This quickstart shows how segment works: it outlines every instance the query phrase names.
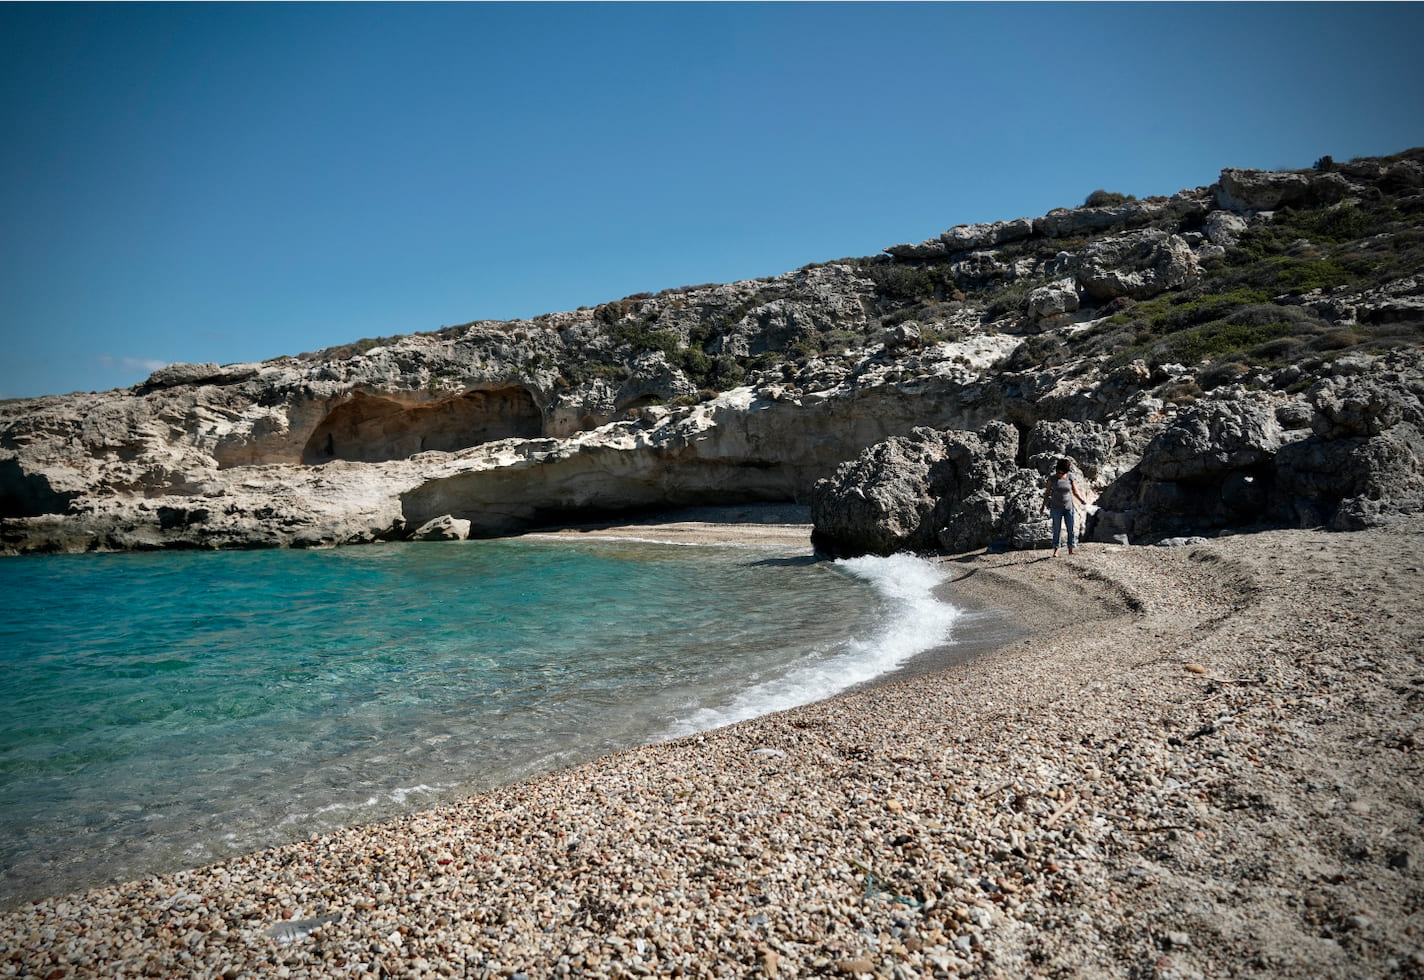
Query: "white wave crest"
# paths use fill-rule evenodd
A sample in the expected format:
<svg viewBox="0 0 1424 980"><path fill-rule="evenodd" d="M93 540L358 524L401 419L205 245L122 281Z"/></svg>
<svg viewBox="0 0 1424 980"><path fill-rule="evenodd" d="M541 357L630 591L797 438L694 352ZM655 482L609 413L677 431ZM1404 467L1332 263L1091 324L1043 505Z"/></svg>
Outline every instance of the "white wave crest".
<svg viewBox="0 0 1424 980"><path fill-rule="evenodd" d="M886 601L886 614L865 637L853 637L833 649L814 652L780 676L750 686L724 706L699 708L672 725L665 738L679 737L821 700L896 670L921 653L948 642L959 610L935 597L935 589L947 579L947 573L937 565L912 555L899 554L886 557L869 556L839 561L835 564L851 575L869 582Z"/></svg>

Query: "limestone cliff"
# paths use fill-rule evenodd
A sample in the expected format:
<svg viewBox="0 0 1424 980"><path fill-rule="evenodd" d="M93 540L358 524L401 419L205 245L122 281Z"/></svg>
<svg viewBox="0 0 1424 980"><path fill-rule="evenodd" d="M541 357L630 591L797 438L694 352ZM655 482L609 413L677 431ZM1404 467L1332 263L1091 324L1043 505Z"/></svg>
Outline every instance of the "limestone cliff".
<svg viewBox="0 0 1424 980"><path fill-rule="evenodd" d="M923 429L977 432L1003 422L1015 436L1013 469L1031 472L1055 453L1070 452L1105 503L1102 533L1146 539L1177 531L1279 522L1371 522L1413 507L1418 472L1421 323L1424 319L1424 150L1283 174L1226 169L1216 185L1143 201L1056 210L1042 217L951 228L933 240L759 280L676 289L514 323L487 321L253 364L166 366L134 389L0 403L0 550L14 552L129 548L307 546L391 539L501 534L544 522L675 505L812 500L814 488L873 445ZM1004 499L937 506L958 523L917 531L946 547L1034 537L1003 523ZM1189 473L1159 461L1169 455L1206 458L1235 436L1242 413L1274 424L1250 431L1259 455ZM1394 407L1338 411L1351 420L1330 437L1330 411L1375 397ZM1343 379L1387 379L1388 393L1362 394ZM1364 467L1380 479L1331 480L1336 466ZM1349 449L1339 439L1390 439ZM1022 483L997 462L1003 487ZM954 480L966 497L988 491ZM1204 433L1195 444L1176 430Z"/></svg>

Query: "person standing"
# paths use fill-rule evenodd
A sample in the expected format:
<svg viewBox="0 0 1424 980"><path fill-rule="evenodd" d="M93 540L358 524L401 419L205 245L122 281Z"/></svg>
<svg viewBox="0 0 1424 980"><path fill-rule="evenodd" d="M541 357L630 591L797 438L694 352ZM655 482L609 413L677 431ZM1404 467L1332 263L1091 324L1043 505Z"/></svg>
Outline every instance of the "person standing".
<svg viewBox="0 0 1424 980"><path fill-rule="evenodd" d="M1055 473L1048 478L1042 507L1052 515L1053 558L1059 555L1062 526L1065 519L1067 524L1068 553L1073 555L1077 541L1075 499L1086 506L1087 502L1078 491L1075 478L1070 471L1072 463L1066 458L1059 458L1055 466Z"/></svg>

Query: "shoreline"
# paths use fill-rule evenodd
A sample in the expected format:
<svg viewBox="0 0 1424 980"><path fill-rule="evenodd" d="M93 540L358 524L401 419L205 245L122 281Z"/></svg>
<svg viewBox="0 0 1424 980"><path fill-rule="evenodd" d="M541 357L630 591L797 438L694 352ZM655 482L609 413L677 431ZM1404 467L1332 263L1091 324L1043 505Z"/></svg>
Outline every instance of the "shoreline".
<svg viewBox="0 0 1424 980"><path fill-rule="evenodd" d="M980 553L948 559L950 601L1005 618L1019 635L948 669L899 672L866 689L704 733L639 748L384 824L368 825L202 868L47 900L0 913L0 976L112 976L119 968L163 974L320 976L365 970L412 976L444 966L456 975L714 975L903 975L1414 976L1424 970L1424 836L1418 817L1424 773L1424 519L1374 532L1273 531L1176 549L1087 546L1072 558Z"/></svg>

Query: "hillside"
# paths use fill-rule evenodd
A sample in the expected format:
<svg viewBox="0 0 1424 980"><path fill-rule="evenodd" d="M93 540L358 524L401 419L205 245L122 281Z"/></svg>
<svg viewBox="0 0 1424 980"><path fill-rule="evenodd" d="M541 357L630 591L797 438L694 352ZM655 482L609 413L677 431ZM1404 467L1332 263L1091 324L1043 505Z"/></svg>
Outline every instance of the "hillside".
<svg viewBox="0 0 1424 980"><path fill-rule="evenodd" d="M1424 508L1424 149L1283 173L1225 169L1216 185L1138 201L1099 190L1079 209L947 230L937 238L759 280L688 287L515 322L487 321L250 364L169 365L133 389L0 403L0 551L327 545L408 538L481 536L632 510L763 501L812 503L820 542L831 550L948 550L1042 540L1030 493L1048 458L1067 453L1088 480L1101 508L1088 534L1132 541L1264 526L1368 527Z"/></svg>

